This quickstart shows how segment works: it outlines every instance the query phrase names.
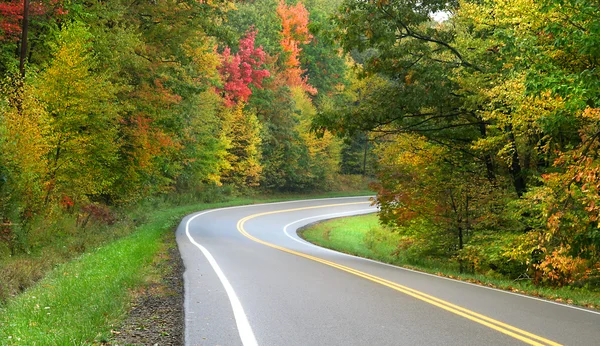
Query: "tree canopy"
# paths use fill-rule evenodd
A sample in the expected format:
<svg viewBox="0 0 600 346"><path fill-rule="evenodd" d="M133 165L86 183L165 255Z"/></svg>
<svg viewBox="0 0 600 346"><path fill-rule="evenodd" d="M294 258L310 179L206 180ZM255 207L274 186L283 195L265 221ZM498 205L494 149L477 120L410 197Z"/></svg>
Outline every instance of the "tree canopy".
<svg viewBox="0 0 600 346"><path fill-rule="evenodd" d="M578 0L453 1L273 0L158 0L154 2L31 0L26 13L23 0L1 0L0 5L0 206L3 240L14 250L26 243L28 229L35 218L50 218L57 213L79 213L92 205L119 207L165 193L199 192L223 185L239 193L252 190L299 192L332 189L341 173L374 175L381 222L402 235L422 257L439 257L459 264L461 269L515 277L530 276L538 283L557 285L594 283L600 278L600 162L597 154L600 147L600 18L597 4Z"/></svg>

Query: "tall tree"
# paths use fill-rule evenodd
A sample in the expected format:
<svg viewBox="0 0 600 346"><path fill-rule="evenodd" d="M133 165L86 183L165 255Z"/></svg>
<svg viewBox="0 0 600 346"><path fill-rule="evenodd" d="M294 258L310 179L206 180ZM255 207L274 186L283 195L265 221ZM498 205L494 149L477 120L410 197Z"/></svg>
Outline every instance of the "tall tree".
<svg viewBox="0 0 600 346"><path fill-rule="evenodd" d="M48 68L40 75L36 85L36 93L45 106L51 119L50 129L47 177L47 192L46 201L65 195L77 200L109 193L114 179L114 168L120 143L117 139L118 110L116 103L115 89L105 76L95 70L96 61L91 50L91 37L86 27L80 23L75 22L64 26L58 35L56 42L52 44L53 58Z"/></svg>
<svg viewBox="0 0 600 346"><path fill-rule="evenodd" d="M260 162L260 125L258 119L255 114L245 112L243 103L238 105L224 111L224 117L223 136L228 139L226 159L230 166L223 170L222 181L233 185L239 188L251 187L258 186L262 168Z"/></svg>

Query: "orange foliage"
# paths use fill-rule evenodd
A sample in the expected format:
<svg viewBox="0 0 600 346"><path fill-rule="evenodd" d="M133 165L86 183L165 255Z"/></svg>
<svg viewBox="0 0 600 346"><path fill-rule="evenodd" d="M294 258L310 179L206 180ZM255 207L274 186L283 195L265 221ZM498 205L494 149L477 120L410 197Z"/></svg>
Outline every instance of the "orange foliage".
<svg viewBox="0 0 600 346"><path fill-rule="evenodd" d="M591 271L588 267L587 261L581 258L572 256L568 254L570 248L569 246L561 245L550 254L546 255L539 265L534 265L542 274L540 278L542 282L556 286L562 286L571 284L579 280L584 280L588 278Z"/></svg>
<svg viewBox="0 0 600 346"><path fill-rule="evenodd" d="M308 31L309 13L300 1L294 6L289 6L282 0L277 7L277 12L282 21L282 37L281 44L283 51L287 53L287 58L285 62L286 69L284 75L290 86L300 86L307 92L313 95L317 94L317 89L310 85L307 77L301 76L306 71L301 68L299 57L301 51L300 44L309 44L313 37Z"/></svg>

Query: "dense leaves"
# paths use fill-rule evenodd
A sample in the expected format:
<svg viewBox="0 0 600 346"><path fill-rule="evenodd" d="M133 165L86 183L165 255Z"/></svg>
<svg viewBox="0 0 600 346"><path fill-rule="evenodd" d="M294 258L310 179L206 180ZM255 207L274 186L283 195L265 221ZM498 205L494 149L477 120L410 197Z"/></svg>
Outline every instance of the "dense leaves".
<svg viewBox="0 0 600 346"><path fill-rule="evenodd" d="M3 154L0 158L0 255L29 250L28 236L33 223L52 222L60 212L73 214L80 229L90 222L107 223L104 211L164 193L196 194L223 185L236 192L259 188L274 190L327 190L334 184L339 165L340 140L327 134L321 139L311 132L311 123L317 112L317 103L310 97L319 91L310 84L311 74L319 73L317 66L330 66L329 57L335 57L337 73L342 75L345 68L341 54L335 47L320 46L318 54L305 55L303 48L312 40L310 9L301 2L289 3L272 0L262 0L253 2L164 0L150 2L29 0L28 41L22 40L25 25L23 1L6 0L0 2L0 147ZM328 17L333 10L325 1L314 1L310 4L320 13L315 18L315 27L331 27ZM319 79L318 87L331 91L341 82L335 78ZM20 45L25 49L25 71L19 71Z"/></svg>
<svg viewBox="0 0 600 346"><path fill-rule="evenodd" d="M357 79L350 78L351 85L338 94L345 102L319 112L316 125L352 137L367 131L378 146L379 176L377 203L381 206L381 221L403 232L419 246L431 249L424 255L454 258L461 268L516 277L530 276L534 281L557 285L574 284L594 284L600 277L597 204L598 200L598 70L600 22L597 4L580 1L432 1L422 2L345 0L336 16L339 43L356 63ZM449 18L440 22L433 20L440 11L445 11ZM434 250L420 240L434 239Z"/></svg>
<svg viewBox="0 0 600 346"><path fill-rule="evenodd" d="M225 94L225 101L226 105L231 106L239 102L246 102L252 93L250 85L260 88L262 88L262 80L270 75L268 71L264 69L260 69L265 60L265 53L261 47L255 49L254 44L256 35L256 31L248 31L244 38L240 39L239 48L239 52L232 56L230 48L226 47L222 55L222 63L219 70L224 81L223 91Z"/></svg>
<svg viewBox="0 0 600 346"><path fill-rule="evenodd" d="M0 209L0 240L11 252L26 251L31 224L60 213L102 216L106 208L135 202L162 193L204 190L224 185L236 192L259 188L282 191L325 189L335 185L338 172L378 176L375 188L381 221L404 236L398 251L450 260L465 270L532 279L537 283L594 285L600 279L600 75L600 21L597 4L578 0L454 1L405 1L161 0L149 2L31 0L28 41L24 41L23 1L0 1ZM26 66L19 70L20 56Z"/></svg>

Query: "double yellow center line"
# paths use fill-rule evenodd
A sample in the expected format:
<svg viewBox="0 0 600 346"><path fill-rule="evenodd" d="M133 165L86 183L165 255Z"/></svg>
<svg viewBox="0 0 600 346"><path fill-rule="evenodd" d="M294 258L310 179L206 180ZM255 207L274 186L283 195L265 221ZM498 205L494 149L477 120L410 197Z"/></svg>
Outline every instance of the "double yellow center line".
<svg viewBox="0 0 600 346"><path fill-rule="evenodd" d="M321 263L369 280L403 293L470 320L483 325L531 345L547 345L560 346L560 344L547 339L499 321L427 294L379 277L345 266L320 258L299 252L270 243L257 238L251 235L245 230L244 225L247 221L261 216L313 209L334 207L370 203L368 202L355 202L349 203L334 204L297 208L259 213L248 216L239 220L237 224L237 228L240 233L246 237L256 242L270 247L276 249Z"/></svg>

